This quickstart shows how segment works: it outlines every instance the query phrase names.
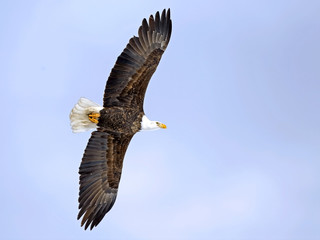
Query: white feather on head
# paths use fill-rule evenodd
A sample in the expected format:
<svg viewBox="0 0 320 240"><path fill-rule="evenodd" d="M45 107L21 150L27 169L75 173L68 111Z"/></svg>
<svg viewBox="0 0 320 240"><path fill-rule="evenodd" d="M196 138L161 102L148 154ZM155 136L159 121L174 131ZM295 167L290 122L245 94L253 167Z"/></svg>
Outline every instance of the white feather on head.
<svg viewBox="0 0 320 240"><path fill-rule="evenodd" d="M153 121L149 120L145 115L142 117L141 126L141 130L139 131L147 131L161 129L161 128L165 129L166 127L166 125L158 121Z"/></svg>

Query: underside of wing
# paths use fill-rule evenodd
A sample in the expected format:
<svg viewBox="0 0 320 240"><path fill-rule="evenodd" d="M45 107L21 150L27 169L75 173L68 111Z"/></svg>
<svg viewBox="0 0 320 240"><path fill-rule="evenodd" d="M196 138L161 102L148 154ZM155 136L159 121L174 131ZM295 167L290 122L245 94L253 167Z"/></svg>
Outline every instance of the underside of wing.
<svg viewBox="0 0 320 240"><path fill-rule="evenodd" d="M169 42L172 28L172 23L170 17L170 9L162 11L161 17L158 11L154 17L151 15L148 22L144 18L138 32L138 37L132 37L126 47L118 58L111 72L106 85L104 96L104 107L116 106L131 107L136 107L143 108L143 102L147 86L160 61L161 57Z"/></svg>
<svg viewBox="0 0 320 240"><path fill-rule="evenodd" d="M98 225L105 215L112 207L116 199L121 174L123 161L126 150L131 140L132 136L110 134L99 129L99 131L94 131L89 141L85 150L79 170L80 178L79 205L79 209L78 220L83 216L81 226L85 225L86 230L90 225L90 229Z"/></svg>

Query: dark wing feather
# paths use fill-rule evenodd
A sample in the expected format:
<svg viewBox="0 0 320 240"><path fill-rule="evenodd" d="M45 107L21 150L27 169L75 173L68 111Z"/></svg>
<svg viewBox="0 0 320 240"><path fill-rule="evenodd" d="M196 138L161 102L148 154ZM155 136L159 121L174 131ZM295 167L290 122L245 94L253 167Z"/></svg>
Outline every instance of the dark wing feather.
<svg viewBox="0 0 320 240"><path fill-rule="evenodd" d="M78 216L79 220L83 215L81 226L85 225L86 230L90 225L90 229L98 225L105 215L112 207L116 199L122 168L123 161L126 150L133 135L116 134L112 134L99 129L99 131L93 131L85 150L79 170L80 178L79 207L80 210Z"/></svg>
<svg viewBox="0 0 320 240"><path fill-rule="evenodd" d="M111 72L106 85L104 96L104 107L120 106L125 107L138 107L141 111L143 108L143 103L146 90L151 77L155 71L158 65L162 55L166 48L169 42L171 34L172 24L170 17L170 8L166 12L164 9L160 17L159 11L155 14L155 18L151 15L149 19L149 24L144 18L138 32L138 37L132 37L126 47L118 58L114 67Z"/></svg>

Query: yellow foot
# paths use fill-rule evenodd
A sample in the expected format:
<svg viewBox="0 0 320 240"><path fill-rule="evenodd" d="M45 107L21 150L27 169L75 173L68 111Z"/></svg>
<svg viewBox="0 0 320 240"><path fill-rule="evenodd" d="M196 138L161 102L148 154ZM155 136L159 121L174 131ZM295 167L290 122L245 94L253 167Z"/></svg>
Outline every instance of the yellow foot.
<svg viewBox="0 0 320 240"><path fill-rule="evenodd" d="M98 119L100 116L100 114L98 113L92 113L88 115L90 121L97 124L98 123Z"/></svg>

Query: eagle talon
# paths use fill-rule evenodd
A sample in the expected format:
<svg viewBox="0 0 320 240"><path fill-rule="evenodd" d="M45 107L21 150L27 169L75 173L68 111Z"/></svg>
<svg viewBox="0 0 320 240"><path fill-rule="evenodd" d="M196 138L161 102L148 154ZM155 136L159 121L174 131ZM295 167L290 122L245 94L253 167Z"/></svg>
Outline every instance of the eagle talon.
<svg viewBox="0 0 320 240"><path fill-rule="evenodd" d="M98 113L92 113L88 115L90 121L97 124L98 123L98 119L96 119L100 117L100 114Z"/></svg>

